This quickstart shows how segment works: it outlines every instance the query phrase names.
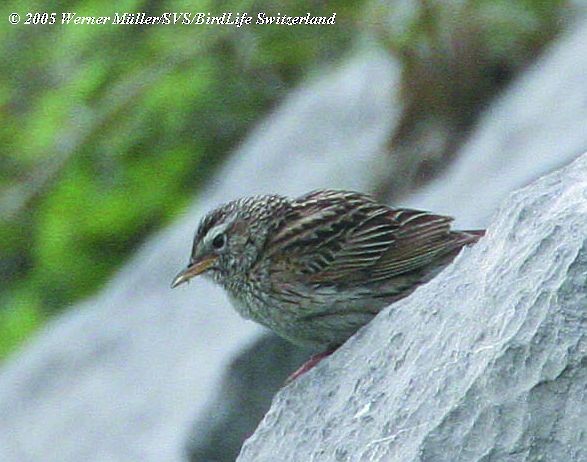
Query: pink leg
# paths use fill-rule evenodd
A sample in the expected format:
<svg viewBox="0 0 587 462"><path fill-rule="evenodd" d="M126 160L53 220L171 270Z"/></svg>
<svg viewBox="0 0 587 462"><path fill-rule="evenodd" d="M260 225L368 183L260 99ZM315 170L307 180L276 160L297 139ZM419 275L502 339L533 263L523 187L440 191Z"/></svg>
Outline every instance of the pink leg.
<svg viewBox="0 0 587 462"><path fill-rule="evenodd" d="M330 349L312 356L299 368L288 377L285 383L286 385L290 383L302 375L310 370L314 367L321 361L325 358L331 355L336 349L335 347L334 349Z"/></svg>

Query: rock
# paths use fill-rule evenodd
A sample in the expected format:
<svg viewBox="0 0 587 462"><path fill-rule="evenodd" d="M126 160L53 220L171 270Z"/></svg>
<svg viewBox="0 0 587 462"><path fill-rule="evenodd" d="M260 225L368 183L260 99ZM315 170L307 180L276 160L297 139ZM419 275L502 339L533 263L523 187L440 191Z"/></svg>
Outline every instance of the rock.
<svg viewBox="0 0 587 462"><path fill-rule="evenodd" d="M291 346L292 344L271 333L262 336L241 352L232 362L225 373L221 386L206 413L195 423L187 449L190 458L193 462L234 461L239 454L243 441L250 436L267 411L274 395L284 384L288 376L300 366L311 353Z"/></svg>
<svg viewBox="0 0 587 462"><path fill-rule="evenodd" d="M493 221L486 237L473 247L462 252L453 265L409 297L387 308L326 361L281 391L254 435L244 444L238 462L286 461L468 461L555 461L578 462L587 460L587 223L587 153L566 168L556 172L513 194Z"/></svg>

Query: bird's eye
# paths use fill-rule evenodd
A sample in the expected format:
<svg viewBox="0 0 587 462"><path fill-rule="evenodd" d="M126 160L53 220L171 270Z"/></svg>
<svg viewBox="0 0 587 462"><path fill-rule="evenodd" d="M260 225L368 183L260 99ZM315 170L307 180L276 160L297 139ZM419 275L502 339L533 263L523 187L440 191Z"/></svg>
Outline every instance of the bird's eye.
<svg viewBox="0 0 587 462"><path fill-rule="evenodd" d="M212 245L214 249L218 250L222 249L225 245L226 241L226 236L222 233L214 237L213 242L212 240Z"/></svg>

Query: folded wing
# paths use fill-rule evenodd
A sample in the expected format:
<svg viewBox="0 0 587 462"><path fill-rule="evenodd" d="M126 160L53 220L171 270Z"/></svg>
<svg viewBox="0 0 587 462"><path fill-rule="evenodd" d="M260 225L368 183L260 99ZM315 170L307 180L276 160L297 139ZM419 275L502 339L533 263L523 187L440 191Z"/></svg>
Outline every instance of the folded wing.
<svg viewBox="0 0 587 462"><path fill-rule="evenodd" d="M323 190L310 193L295 200L283 218L268 247L272 249L273 271L287 270L283 274L295 274L296 278L308 283L325 284L360 284L384 280L423 268L440 258L478 239L476 235L450 231L451 218L417 210L391 208L376 202L370 196L353 192Z"/></svg>

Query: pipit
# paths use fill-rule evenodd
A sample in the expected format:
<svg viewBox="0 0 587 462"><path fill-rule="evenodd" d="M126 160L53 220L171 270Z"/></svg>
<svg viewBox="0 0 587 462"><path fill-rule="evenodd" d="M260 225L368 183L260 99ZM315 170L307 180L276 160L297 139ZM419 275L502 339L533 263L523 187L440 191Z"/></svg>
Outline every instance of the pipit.
<svg viewBox="0 0 587 462"><path fill-rule="evenodd" d="M207 275L226 290L236 310L244 317L262 324L293 343L322 350L297 371L291 378L299 376L337 348L385 307L413 292L417 287L431 279L450 263L464 246L477 242L485 231L451 231L450 224L452 218L418 210L395 208L379 203L368 195L351 191L318 190L294 199L278 195L263 195L238 199L218 207L203 218L196 232L188 265L172 281L173 288L201 274Z"/></svg>

